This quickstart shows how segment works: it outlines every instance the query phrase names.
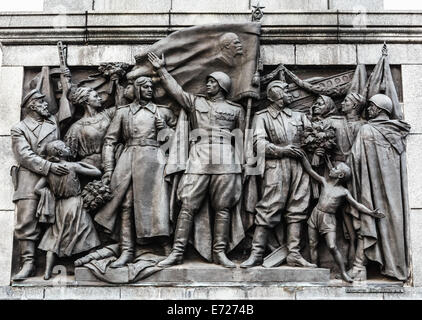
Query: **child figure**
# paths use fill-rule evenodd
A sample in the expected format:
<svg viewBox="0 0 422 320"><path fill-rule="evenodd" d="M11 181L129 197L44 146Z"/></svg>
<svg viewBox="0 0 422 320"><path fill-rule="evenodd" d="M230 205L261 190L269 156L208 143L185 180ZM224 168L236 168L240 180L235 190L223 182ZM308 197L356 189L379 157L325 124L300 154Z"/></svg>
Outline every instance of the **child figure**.
<svg viewBox="0 0 422 320"><path fill-rule="evenodd" d="M318 254L317 247L319 234L324 235L328 249L333 256L337 264L340 268L342 278L348 282L354 281L347 273L345 269L345 265L341 254L336 245L336 213L345 200L346 200L354 207L361 212L378 218L382 218L386 216L378 210L371 210L362 204L358 203L352 196L348 190L343 185L351 176L351 169L343 162L339 163L329 171L329 176L327 179L321 176L314 171L305 155L302 155L302 162L305 169L311 177L322 185L319 199L317 204L313 210L308 221L308 230L311 260L312 263L318 264Z"/></svg>
<svg viewBox="0 0 422 320"><path fill-rule="evenodd" d="M35 188L35 192L41 195L40 203L44 202L49 204L54 203L53 210L52 207L42 209L39 211L54 211L46 214L54 217L54 222L46 231L40 243L38 248L47 252L46 257L46 268L44 278L47 281L51 276L56 256L63 257L72 255L89 250L100 245L100 241L90 216L83 208L83 201L81 196L80 183L77 174L89 176L100 176L101 172L95 166L81 162L68 162L65 160L70 154L70 150L63 141L57 140L51 142L46 145L46 152L49 161L56 162L64 165L69 169L69 173L61 177L50 172L47 177L41 178ZM46 193L54 196L55 201L42 201L43 197Z"/></svg>

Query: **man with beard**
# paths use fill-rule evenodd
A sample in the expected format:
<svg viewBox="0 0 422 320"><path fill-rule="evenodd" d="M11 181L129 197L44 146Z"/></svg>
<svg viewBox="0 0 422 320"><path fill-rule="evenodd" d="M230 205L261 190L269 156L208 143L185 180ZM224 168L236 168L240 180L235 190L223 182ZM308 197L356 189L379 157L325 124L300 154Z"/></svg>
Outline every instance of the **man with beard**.
<svg viewBox="0 0 422 320"><path fill-rule="evenodd" d="M407 188L407 178L405 152L405 138L410 130L410 125L403 121L390 118L393 108L392 100L384 94L377 94L369 99L368 114L369 121L360 128L348 159L349 166L352 170L352 176L351 193L356 200L372 210L377 208L385 214L386 218L377 220L370 216L360 214L352 207L351 212L354 218L354 224L358 237L355 260L350 275L356 280L366 280L366 264L368 260L377 262L380 267L382 274L401 280L406 280L408 276L408 267L406 233L408 209Z"/></svg>
<svg viewBox="0 0 422 320"><path fill-rule="evenodd" d="M20 259L22 267L19 273L14 276L13 281L23 280L34 275L36 269L35 264L35 242L39 239L41 230L36 215L39 196L35 194L35 186L42 176L47 176L49 172L58 175L66 175L69 171L65 165L50 162L43 158L44 149L47 143L59 139L59 131L56 119L52 116L48 110L48 104L42 99L46 96L42 94L36 89L29 92L24 98L21 106L24 110L25 116L23 120L11 128L12 148L18 167L12 167L11 173L14 184L15 191L13 196L13 200L16 204L17 218L16 217L15 235L19 242L20 250Z"/></svg>

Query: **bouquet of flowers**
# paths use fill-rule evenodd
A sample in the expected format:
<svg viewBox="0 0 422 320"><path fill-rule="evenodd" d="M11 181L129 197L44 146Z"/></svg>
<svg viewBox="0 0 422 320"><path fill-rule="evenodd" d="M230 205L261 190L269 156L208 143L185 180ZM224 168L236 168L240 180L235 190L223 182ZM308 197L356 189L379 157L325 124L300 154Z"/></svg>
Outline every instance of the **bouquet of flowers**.
<svg viewBox="0 0 422 320"><path fill-rule="evenodd" d="M336 129L329 124L325 124L320 121L312 122L312 126L305 128L304 132L301 138L301 146L307 151L313 154L312 165L315 166L320 166L320 157L317 153L316 150L323 150L326 155L330 154L337 147L336 140Z"/></svg>
<svg viewBox="0 0 422 320"><path fill-rule="evenodd" d="M90 213L95 212L104 205L104 204L112 199L112 196L110 188L108 185L104 185L101 180L96 180L91 182L86 185L82 192L83 203L83 207Z"/></svg>

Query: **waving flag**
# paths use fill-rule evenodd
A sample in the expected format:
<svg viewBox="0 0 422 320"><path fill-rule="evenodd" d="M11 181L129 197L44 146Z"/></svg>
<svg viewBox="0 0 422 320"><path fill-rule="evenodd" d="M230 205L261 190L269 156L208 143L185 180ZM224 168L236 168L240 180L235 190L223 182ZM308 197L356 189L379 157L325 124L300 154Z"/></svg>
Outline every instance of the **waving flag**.
<svg viewBox="0 0 422 320"><path fill-rule="evenodd" d="M229 99L236 101L246 97L259 98L259 86L253 83L253 78L256 71L259 49L259 40L261 25L257 23L243 23L239 24L216 24L196 26L177 31L152 45L148 50L160 56L164 54L167 69L170 73L186 91L196 94L205 93L205 83L207 75L215 71L222 71L228 74L232 80L232 90ZM127 74L128 79L133 79L142 76L154 76L154 71L147 58L147 51L135 57L137 62L131 72ZM162 95L164 95L164 90L155 90ZM160 99L160 94L155 94L156 99Z"/></svg>
<svg viewBox="0 0 422 320"><path fill-rule="evenodd" d="M364 92L364 96L369 99L376 94L381 93L389 96L393 103L393 110L391 116L392 119L403 119L403 113L399 101L397 92L394 83L392 74L389 63L387 47L385 43L382 50L382 55L380 59L371 74L367 82L366 89Z"/></svg>

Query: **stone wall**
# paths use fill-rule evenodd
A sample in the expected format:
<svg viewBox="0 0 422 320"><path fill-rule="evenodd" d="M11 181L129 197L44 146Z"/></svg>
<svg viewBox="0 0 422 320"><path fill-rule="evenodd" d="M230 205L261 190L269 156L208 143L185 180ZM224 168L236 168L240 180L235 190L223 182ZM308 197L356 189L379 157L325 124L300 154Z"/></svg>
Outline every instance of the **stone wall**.
<svg viewBox="0 0 422 320"><path fill-rule="evenodd" d="M13 188L9 174L9 170L13 162L11 151L10 126L19 121L24 67L58 65L56 42L60 39L69 44L68 59L69 66L97 65L106 61L119 61L134 63L133 55L147 49L149 44L180 28L201 23L240 22L249 21L250 0L237 1L235 6L226 1L212 1L212 10L204 5L210 1L198 1L192 5L180 0L167 0L153 1L154 5L147 8L142 5L143 1L133 2L132 7L137 13L127 12L127 3L95 0L94 11L91 0L69 3L68 12L91 11L86 25L86 15L79 13L60 15L57 11L41 14L0 14L0 24L9 26L0 30L2 61L0 71L0 169L0 286L6 286L0 293L0 298L40 298L57 297L55 292L58 288L34 288L26 291L22 288L9 288L13 241L14 206L11 200ZM422 155L422 112L419 107L422 102L422 27L422 13L389 13L375 12L365 15L363 20L356 20L359 14L348 12L337 13L334 9L349 10L348 1L333 0L327 1L294 1L296 7L286 7L287 1L268 1L260 1L266 7L263 23L262 55L264 64L311 65L343 66L358 64L375 64L379 59L383 40L387 40L391 64L401 65L402 73L403 107L406 119L412 126L411 134L408 139L408 164L410 199L410 248L412 259L412 278L408 285L422 288L422 173L420 162ZM219 295L218 288L210 293L202 293L186 288L173 288L152 293L149 288L107 288L115 292L105 297L112 299L144 297L169 298L223 298L228 289ZM345 297L344 288L308 289L286 293L284 289L261 289L260 295L233 288L233 293L226 296L231 299L235 297L244 298L265 297L265 290L267 298L302 298L336 296ZM422 297L420 289L405 288L405 294L378 294L376 298ZM67 290L68 298L95 297L103 291L90 294L89 289L75 288ZM321 12L279 12L287 9L326 10ZM50 9L62 5L63 1L45 0ZM372 9L379 8L379 1L374 1ZM126 12L119 14L109 14L115 10ZM157 12L152 15L145 12Z"/></svg>
<svg viewBox="0 0 422 320"><path fill-rule="evenodd" d="M144 12L164 12L168 11L199 12L236 12L249 11L258 1L244 0L229 1L223 0L198 0L194 1L178 0L156 0L152 1L144 0L80 0L76 1L56 0L44 0L44 11L49 12L59 12L59 10L68 12L85 11L110 11L114 12L119 11L125 12L129 11ZM383 0L357 0L353 1L341 0L297 0L293 1L289 0L259 0L261 6L265 7L265 11L280 11L299 10L303 11L310 10L364 10L368 11L373 10L381 10L383 7Z"/></svg>

